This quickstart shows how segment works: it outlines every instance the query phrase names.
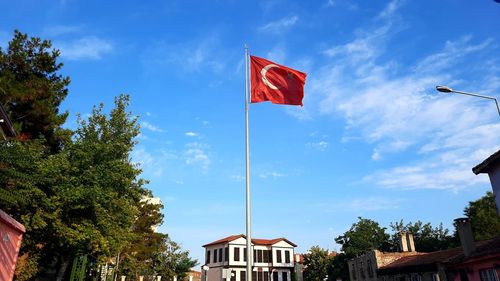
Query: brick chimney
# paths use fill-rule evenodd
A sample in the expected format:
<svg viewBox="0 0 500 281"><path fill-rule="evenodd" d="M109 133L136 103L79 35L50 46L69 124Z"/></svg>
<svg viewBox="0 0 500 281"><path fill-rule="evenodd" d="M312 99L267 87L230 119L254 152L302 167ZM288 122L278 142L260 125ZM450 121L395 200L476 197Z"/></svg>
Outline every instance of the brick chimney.
<svg viewBox="0 0 500 281"><path fill-rule="evenodd" d="M454 220L456 229L458 233L463 251L465 256L470 256L476 249L472 232L470 221L466 218L458 218Z"/></svg>

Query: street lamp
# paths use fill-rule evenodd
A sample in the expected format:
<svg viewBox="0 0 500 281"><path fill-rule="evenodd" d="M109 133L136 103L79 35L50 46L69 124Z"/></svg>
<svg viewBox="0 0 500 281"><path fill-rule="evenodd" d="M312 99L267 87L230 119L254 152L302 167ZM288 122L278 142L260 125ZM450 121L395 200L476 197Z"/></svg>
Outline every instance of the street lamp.
<svg viewBox="0 0 500 281"><path fill-rule="evenodd" d="M440 92L447 93L455 93L460 94L477 97L493 100L495 103L500 117L500 108L497 99L494 97L481 95L470 93L458 91L452 89L446 86L436 86L436 90Z"/></svg>
<svg viewBox="0 0 500 281"><path fill-rule="evenodd" d="M209 266L205 265L201 268L205 271L205 281L208 281L208 276Z"/></svg>

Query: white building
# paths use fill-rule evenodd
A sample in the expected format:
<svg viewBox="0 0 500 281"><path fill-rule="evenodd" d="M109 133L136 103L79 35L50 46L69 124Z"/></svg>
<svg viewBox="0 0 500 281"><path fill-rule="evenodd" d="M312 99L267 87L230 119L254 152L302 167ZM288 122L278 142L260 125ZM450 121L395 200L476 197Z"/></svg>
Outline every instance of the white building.
<svg viewBox="0 0 500 281"><path fill-rule="evenodd" d="M209 281L246 281L246 239L245 235L241 234L227 237L204 245L205 251L205 265L209 267L209 271L202 271L202 280L205 281L205 275L206 273ZM284 238L269 239L252 239L253 261L253 266L252 281L291 281L294 268L294 249L297 245Z"/></svg>

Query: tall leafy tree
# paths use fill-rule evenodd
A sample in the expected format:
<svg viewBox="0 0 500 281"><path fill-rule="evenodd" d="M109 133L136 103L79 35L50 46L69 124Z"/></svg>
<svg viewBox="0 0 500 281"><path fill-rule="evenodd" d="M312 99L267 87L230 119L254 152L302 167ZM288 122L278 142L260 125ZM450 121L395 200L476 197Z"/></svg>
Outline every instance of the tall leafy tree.
<svg viewBox="0 0 500 281"><path fill-rule="evenodd" d="M375 221L358 217L358 221L352 225L350 229L343 234L335 238L335 241L342 246L341 250L350 258L354 257L365 252L365 251L378 249L379 250L386 251L390 249L389 236L386 232L386 228L381 226Z"/></svg>
<svg viewBox="0 0 500 281"><path fill-rule="evenodd" d="M37 37L31 37L16 30L6 50L0 49L0 100L10 115L21 139L38 139L41 135L53 152L60 150L63 145L70 137L70 131L60 127L68 117L68 112L59 113L59 106L68 93L69 78L59 73L63 64L57 61L61 52L52 48L51 42Z"/></svg>
<svg viewBox="0 0 500 281"><path fill-rule="evenodd" d="M305 281L315 281L322 280L327 277L328 272L328 268L332 261L332 257L330 256L328 249L323 249L318 246L312 246L309 252L303 255L304 259L304 268L305 268L303 273Z"/></svg>
<svg viewBox="0 0 500 281"><path fill-rule="evenodd" d="M500 235L500 218L497 212L494 196L492 192L488 191L485 196L482 197L477 200L469 202L468 206L464 209L464 213L470 220L473 233L475 240L478 241L490 239L499 235Z"/></svg>
<svg viewBox="0 0 500 281"><path fill-rule="evenodd" d="M414 242L415 250L421 252L430 252L447 249L458 246L458 242L448 229L444 227L442 223L438 226L434 227L429 223L424 223L420 221L416 221L415 223L410 222L406 224L402 220L398 222L393 222L389 225L394 233L391 237L394 252L395 251L399 250L397 246L399 243L399 232L408 232L412 234L414 238Z"/></svg>

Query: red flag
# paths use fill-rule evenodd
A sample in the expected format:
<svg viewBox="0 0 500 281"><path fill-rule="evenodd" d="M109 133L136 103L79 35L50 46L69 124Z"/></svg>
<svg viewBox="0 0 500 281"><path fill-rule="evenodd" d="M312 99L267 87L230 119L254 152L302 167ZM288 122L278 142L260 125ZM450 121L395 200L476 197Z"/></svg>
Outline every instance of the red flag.
<svg viewBox="0 0 500 281"><path fill-rule="evenodd" d="M302 105L302 101L304 93L304 86L306 78L306 73L301 72L275 63L259 57L250 56L251 90L251 102L254 103L266 101L270 101L275 104Z"/></svg>

